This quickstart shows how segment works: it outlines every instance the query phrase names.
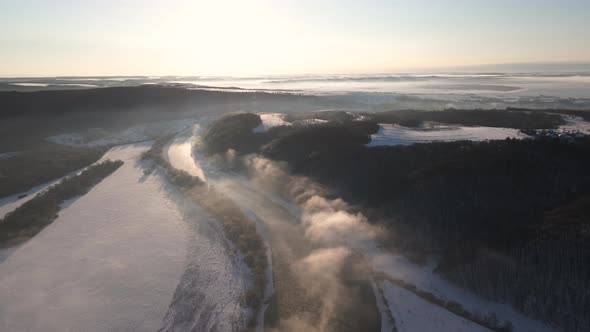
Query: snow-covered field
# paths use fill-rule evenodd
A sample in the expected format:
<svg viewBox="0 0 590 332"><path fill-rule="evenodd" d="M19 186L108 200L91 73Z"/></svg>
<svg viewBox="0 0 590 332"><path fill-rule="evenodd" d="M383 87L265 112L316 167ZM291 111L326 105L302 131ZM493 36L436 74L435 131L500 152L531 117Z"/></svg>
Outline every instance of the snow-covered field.
<svg viewBox="0 0 590 332"><path fill-rule="evenodd" d="M508 138L514 138L521 139L528 136L521 133L516 129L506 128L484 127L448 126L441 126L430 129L418 129L405 127L394 124L380 124L380 128L378 132L371 136L371 142L366 145L369 146L411 145L415 143L424 143L442 141L451 141L470 140L474 141L493 140L502 140Z"/></svg>
<svg viewBox="0 0 590 332"><path fill-rule="evenodd" d="M559 127L560 131L575 131L580 132L586 134L590 134L590 122L588 122L584 121L581 117L566 115L562 115L563 118L566 122L566 124Z"/></svg>
<svg viewBox="0 0 590 332"><path fill-rule="evenodd" d="M386 282L383 285L383 290L390 309L395 319L395 324L399 332L489 332L492 331L475 323L458 316L438 306L432 304L405 289Z"/></svg>
<svg viewBox="0 0 590 332"><path fill-rule="evenodd" d="M93 130L90 136L88 133L66 133L48 137L47 140L57 144L80 147L84 147L101 146L113 144L123 144L132 142L136 142L148 140L148 136L144 134L145 126L141 125L128 128L120 132L114 133L101 130Z"/></svg>
<svg viewBox="0 0 590 332"><path fill-rule="evenodd" d="M411 262L402 256L383 253L374 255L371 259L371 265L375 271L384 273L394 278L402 280L417 287L417 289L429 292L439 298L460 303L464 308L472 313L478 312L484 316L494 313L500 322L509 321L514 325L514 331L536 332L547 331L554 331L549 326L527 317L513 309L510 305L486 300L474 294L443 279L434 273L434 263L419 265ZM409 298L408 291L402 289L390 292L392 304L397 302L397 306L405 306L405 302L401 300ZM398 319L395 312L395 306L390 306L395 318ZM437 329L431 330L422 330L418 329L414 331L438 331ZM418 303L423 300L419 299L414 300ZM415 313L413 319L419 314ZM452 329L448 331L456 331Z"/></svg>
<svg viewBox="0 0 590 332"><path fill-rule="evenodd" d="M125 160L125 164L86 194L60 211L58 219L33 238L15 250L0 266L0 331L101 331L158 330L183 271L187 246L187 228L175 204L167 198L165 186L156 175L145 176L137 163L140 153L148 148L149 144L136 144L111 149L104 158Z"/></svg>

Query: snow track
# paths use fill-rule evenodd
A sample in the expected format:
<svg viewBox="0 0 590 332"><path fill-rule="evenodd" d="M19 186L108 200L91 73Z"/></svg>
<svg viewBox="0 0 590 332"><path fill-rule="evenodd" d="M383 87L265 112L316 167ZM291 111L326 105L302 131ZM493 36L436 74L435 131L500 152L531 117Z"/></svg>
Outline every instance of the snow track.
<svg viewBox="0 0 590 332"><path fill-rule="evenodd" d="M443 308L428 302L405 289L388 283L384 283L383 290L390 309L395 319L395 324L398 332L448 332L490 332L492 331L475 323L455 315Z"/></svg>

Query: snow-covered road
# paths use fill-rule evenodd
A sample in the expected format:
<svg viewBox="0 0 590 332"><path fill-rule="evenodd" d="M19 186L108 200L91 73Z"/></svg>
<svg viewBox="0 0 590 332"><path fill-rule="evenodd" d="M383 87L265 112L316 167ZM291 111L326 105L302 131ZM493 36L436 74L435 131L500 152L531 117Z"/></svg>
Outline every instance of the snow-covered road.
<svg viewBox="0 0 590 332"><path fill-rule="evenodd" d="M395 319L395 324L398 332L413 332L417 331L426 332L441 332L445 331L454 332L490 332L492 331L482 326L458 316L441 307L432 304L420 298L408 290L392 284L386 283L383 288L387 303Z"/></svg>

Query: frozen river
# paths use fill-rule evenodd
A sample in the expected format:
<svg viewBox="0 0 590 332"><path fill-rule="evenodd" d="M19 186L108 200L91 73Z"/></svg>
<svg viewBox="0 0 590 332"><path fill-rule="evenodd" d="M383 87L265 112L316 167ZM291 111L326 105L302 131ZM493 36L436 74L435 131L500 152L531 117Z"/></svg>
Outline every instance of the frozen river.
<svg viewBox="0 0 590 332"><path fill-rule="evenodd" d="M137 163L139 156L149 145L136 144L112 149L104 158L124 160L125 164L87 193L59 212L59 217L39 234L21 246L0 265L0 331L158 331L183 271L187 248L186 226L176 206L167 197L165 185L157 176L145 176Z"/></svg>
<svg viewBox="0 0 590 332"><path fill-rule="evenodd" d="M194 136L191 134L199 130L199 125L195 124L190 133L182 134L175 138L168 148L167 152L167 157L170 163L174 168L185 171L194 176L198 177L204 181L206 180L205 175L199 164L198 165L192 157L193 144Z"/></svg>

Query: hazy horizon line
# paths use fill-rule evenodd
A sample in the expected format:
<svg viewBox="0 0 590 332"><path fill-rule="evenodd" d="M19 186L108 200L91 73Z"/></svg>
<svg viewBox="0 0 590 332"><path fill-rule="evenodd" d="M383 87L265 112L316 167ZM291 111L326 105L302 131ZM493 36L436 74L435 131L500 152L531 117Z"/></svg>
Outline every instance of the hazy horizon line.
<svg viewBox="0 0 590 332"><path fill-rule="evenodd" d="M565 70L564 66L569 68L567 70L572 72L585 70L590 71L590 60L586 62L574 61L546 62L525 62L491 63L474 65L439 67L425 67L409 68L405 70L396 70L357 72L347 72L329 73L325 72L311 73L290 73L274 74L236 75L173 74L121 74L114 75L110 74L100 75L70 75L66 74L60 75L45 75L47 76L36 75L0 74L0 78L5 79L16 78L14 79L27 78L132 78L152 78L180 77L237 78L253 78L276 77L336 76L348 75L353 76L372 75L405 75L422 74L426 73L431 74L494 74L519 73L519 71L515 71L517 66L529 67L529 71L521 71L521 73L540 72L550 72L553 70ZM555 68L531 68L535 66L539 67L544 66ZM585 67L574 69L573 66ZM488 71L493 69L497 71Z"/></svg>

